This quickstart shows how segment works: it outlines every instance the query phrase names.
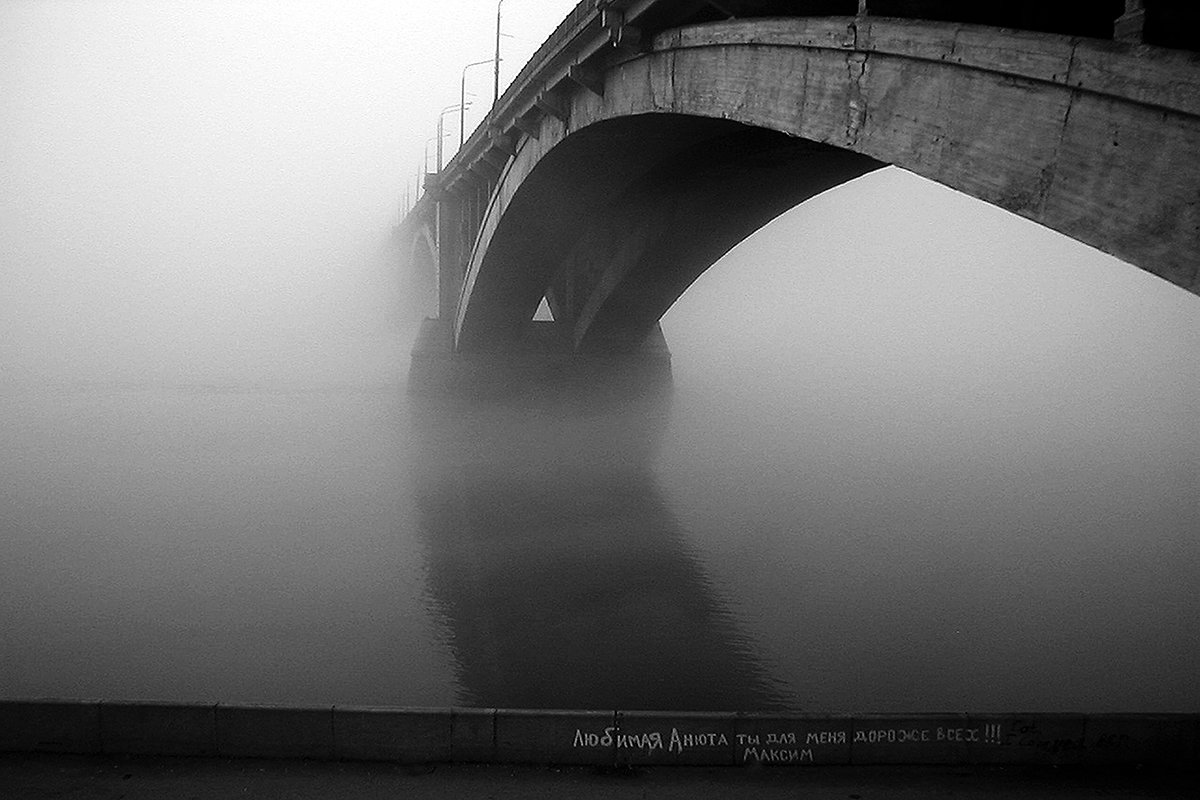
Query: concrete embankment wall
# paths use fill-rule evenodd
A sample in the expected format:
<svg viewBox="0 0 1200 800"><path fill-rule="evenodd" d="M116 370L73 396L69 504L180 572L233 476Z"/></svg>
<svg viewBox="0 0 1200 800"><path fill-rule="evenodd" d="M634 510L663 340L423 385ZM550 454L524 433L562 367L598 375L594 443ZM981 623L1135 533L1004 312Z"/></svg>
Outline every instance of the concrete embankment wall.
<svg viewBox="0 0 1200 800"><path fill-rule="evenodd" d="M1195 770L1200 763L1200 714L1017 714L809 715L476 709L415 709L336 706L308 707L55 700L0 700L0 751L375 760L405 762L464 762L591 765L839 765L914 764L1152 766Z"/></svg>

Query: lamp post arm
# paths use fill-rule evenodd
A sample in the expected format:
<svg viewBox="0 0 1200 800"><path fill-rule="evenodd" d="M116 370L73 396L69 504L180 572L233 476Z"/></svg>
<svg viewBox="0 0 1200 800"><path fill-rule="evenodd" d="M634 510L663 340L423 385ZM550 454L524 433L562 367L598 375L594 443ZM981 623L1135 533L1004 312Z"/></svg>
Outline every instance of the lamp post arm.
<svg viewBox="0 0 1200 800"><path fill-rule="evenodd" d="M445 115L456 111L463 112L465 105L452 105L444 108L439 114L437 124L437 146L436 150L437 156L437 169L440 174L444 166L443 157L444 121Z"/></svg>
<svg viewBox="0 0 1200 800"><path fill-rule="evenodd" d="M460 143L460 149L465 141L465 108L467 107L465 88L465 81L467 72L470 68L491 63L495 60L490 58L470 63L464 66L461 73L460 92L460 102L459 106L464 110L460 115Z"/></svg>
<svg viewBox="0 0 1200 800"><path fill-rule="evenodd" d="M495 50L494 55L494 90L493 109L498 101L500 80L500 51L501 29L501 12L503 0L498 0L496 10Z"/></svg>

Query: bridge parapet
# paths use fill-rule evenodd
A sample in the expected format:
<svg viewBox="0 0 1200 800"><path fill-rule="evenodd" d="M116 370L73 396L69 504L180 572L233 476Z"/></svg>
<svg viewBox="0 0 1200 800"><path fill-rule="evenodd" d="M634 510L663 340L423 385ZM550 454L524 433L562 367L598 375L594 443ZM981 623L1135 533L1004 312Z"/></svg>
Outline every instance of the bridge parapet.
<svg viewBox="0 0 1200 800"><path fill-rule="evenodd" d="M1116 78L1134 71L1147 49L1136 45L1147 44L1193 51L1200 50L1200 6L1183 0L1143 0L1101 3L1090 0L1041 0L1037 2L933 0L774 0L723 0L717 3L700 0L582 0L555 29L517 76L489 114L439 176L442 186L451 187L479 160L505 159L504 148L495 146L496 135L514 142L529 134L531 119L538 119L557 107L556 94L571 94L584 83L580 76L602 74L616 64L645 52L645 44L664 31L709 22L737 19L755 25L766 24L772 17L849 18L868 23L891 21L908 35L931 23L952 23L947 29L960 31L961 56L973 50L997 50L986 42L995 36L985 32L970 41L974 27L1005 28L1008 35L1049 33L1072 39L1112 40L1117 29L1125 32L1116 49L1135 56L1122 64L1121 74L1106 68L1097 72ZM636 27L639 47L621 46L621 28ZM876 28L876 46L887 50L884 29ZM1149 87L1162 86L1155 72L1142 81ZM935 40L929 56L942 58L942 49ZM1191 81L1185 80L1176 91L1185 94ZM1138 20L1135 33L1129 32L1129 19ZM615 12L620 12L620 24L614 24ZM1153 36L1148 40L1142 34L1148 29ZM1102 52L1110 53L1114 50L1100 45Z"/></svg>

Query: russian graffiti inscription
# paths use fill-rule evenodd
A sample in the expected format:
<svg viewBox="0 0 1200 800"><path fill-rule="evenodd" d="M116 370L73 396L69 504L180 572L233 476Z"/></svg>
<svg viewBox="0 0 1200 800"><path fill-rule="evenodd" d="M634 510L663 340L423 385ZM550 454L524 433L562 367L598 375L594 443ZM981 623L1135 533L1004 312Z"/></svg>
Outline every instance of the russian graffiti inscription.
<svg viewBox="0 0 1200 800"><path fill-rule="evenodd" d="M1085 758L1084 717L1069 715L1041 715L985 717L938 715L813 718L759 717L748 715L689 720L680 723L646 714L597 730L574 729L572 748L609 749L622 763L771 764L809 765L847 763L1071 763ZM1103 737L1093 737L1092 748L1112 750L1115 742L1123 746L1129 737L1108 730Z"/></svg>

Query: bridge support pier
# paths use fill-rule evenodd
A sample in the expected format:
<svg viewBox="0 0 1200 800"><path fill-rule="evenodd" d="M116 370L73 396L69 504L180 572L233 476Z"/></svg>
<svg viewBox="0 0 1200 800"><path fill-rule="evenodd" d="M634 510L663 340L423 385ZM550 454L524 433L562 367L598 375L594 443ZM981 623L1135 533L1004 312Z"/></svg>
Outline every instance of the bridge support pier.
<svg viewBox="0 0 1200 800"><path fill-rule="evenodd" d="M474 397L519 397L597 399L620 400L669 390L672 380L670 353L660 327L656 326L639 350L619 353L577 353L572 348L570 334L552 322L531 322L519 341L502 349L471 353L454 353L451 325L443 319L425 319L412 352L408 380L408 393L413 394L444 394Z"/></svg>
<svg viewBox="0 0 1200 800"><path fill-rule="evenodd" d="M438 303L439 314L443 319L452 314L463 279L463 267L462 220L463 204L455 198L444 194L438 200L436 210L437 247L439 296Z"/></svg>

